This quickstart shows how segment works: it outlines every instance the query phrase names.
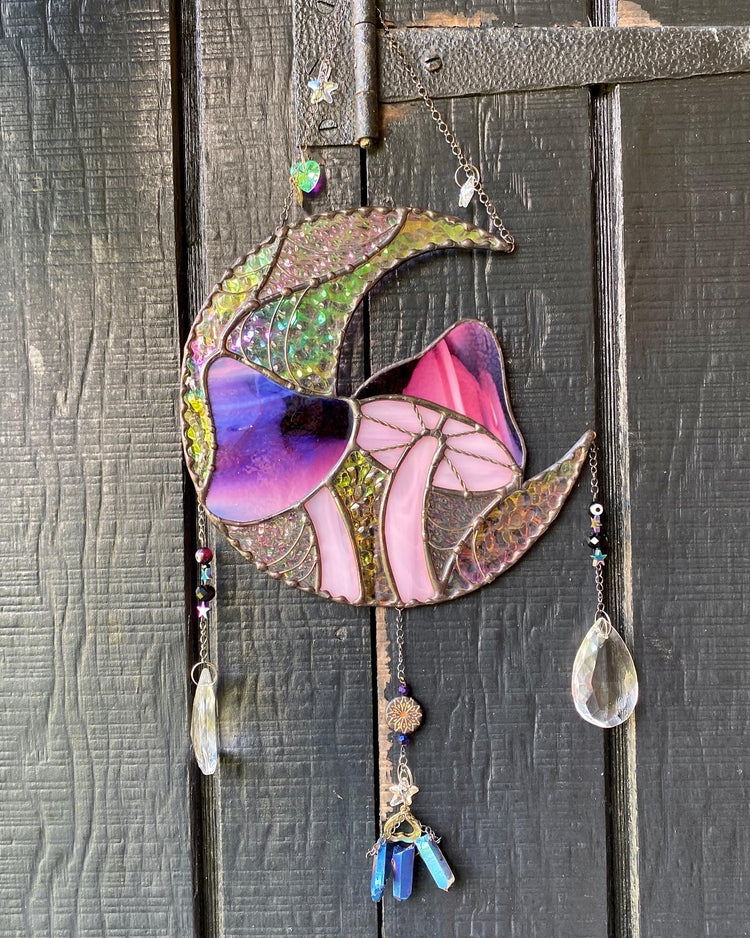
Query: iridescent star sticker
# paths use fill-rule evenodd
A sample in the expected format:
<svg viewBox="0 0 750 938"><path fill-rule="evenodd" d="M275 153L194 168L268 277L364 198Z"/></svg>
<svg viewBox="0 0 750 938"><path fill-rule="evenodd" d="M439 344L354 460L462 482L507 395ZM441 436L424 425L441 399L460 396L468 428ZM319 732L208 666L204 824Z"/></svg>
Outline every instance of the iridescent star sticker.
<svg viewBox="0 0 750 938"><path fill-rule="evenodd" d="M393 792L393 796L390 802L391 807L403 804L410 807L414 795L418 793L419 789L415 784L397 784L390 786L389 791Z"/></svg>
<svg viewBox="0 0 750 938"><path fill-rule="evenodd" d="M331 65L325 60L321 60L319 71L317 78L311 79L306 83L311 90L311 104L319 104L322 100L329 104L333 103L332 95L338 88L338 84L330 80L331 70Z"/></svg>

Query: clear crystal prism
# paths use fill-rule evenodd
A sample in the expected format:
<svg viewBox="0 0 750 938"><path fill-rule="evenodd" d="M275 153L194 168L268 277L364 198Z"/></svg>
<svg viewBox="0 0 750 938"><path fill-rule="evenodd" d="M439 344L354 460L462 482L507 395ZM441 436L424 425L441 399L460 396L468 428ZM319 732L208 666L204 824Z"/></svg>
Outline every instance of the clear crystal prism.
<svg viewBox="0 0 750 938"><path fill-rule="evenodd" d="M460 207L467 207L471 201L474 195L476 188L474 176L469 176L460 188L458 203Z"/></svg>
<svg viewBox="0 0 750 938"><path fill-rule="evenodd" d="M574 661L572 676L572 694L576 710L583 719L599 727L610 728L623 723L633 713L638 697L638 679L633 659L622 638L607 618L599 618L585 636Z"/></svg>
<svg viewBox="0 0 750 938"><path fill-rule="evenodd" d="M210 667L204 667L201 671L194 695L191 724L191 738L197 762L203 774L208 775L214 774L217 768L218 756L217 722L216 717L216 700L213 677Z"/></svg>

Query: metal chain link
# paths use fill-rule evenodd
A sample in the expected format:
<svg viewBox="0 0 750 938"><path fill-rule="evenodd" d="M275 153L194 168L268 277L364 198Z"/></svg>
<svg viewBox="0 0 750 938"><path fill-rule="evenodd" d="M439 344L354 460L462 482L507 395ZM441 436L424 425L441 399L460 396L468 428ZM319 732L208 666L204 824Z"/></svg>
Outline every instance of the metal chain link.
<svg viewBox="0 0 750 938"><path fill-rule="evenodd" d="M502 239L512 247L516 242L502 220L497 209L484 188L479 171L467 156L456 136L445 120L416 70L409 60L404 50L393 34L391 25L387 23L380 8L376 8L378 19L384 31L385 38L397 56L419 95L429 110L432 119L443 136L467 178L474 178L474 188L491 221Z"/></svg>
<svg viewBox="0 0 750 938"><path fill-rule="evenodd" d="M595 566L595 583L597 602L595 621L602 620L607 624L607 629L611 628L611 622L605 608L604 563L600 563ZM590 446L588 455L589 463L592 504L599 501L598 448L595 439Z"/></svg>
<svg viewBox="0 0 750 938"><path fill-rule="evenodd" d="M208 616L199 616L199 663L204 664L211 664L210 659L210 651L209 620ZM198 542L198 548L206 546L207 534L207 524L205 510L202 504L198 504L197 514ZM212 559L214 574L214 582L216 578L216 557Z"/></svg>
<svg viewBox="0 0 750 938"><path fill-rule="evenodd" d="M397 656L397 675L398 683L402 685L406 684L404 651L405 639L403 612L399 607L396 616L396 634Z"/></svg>

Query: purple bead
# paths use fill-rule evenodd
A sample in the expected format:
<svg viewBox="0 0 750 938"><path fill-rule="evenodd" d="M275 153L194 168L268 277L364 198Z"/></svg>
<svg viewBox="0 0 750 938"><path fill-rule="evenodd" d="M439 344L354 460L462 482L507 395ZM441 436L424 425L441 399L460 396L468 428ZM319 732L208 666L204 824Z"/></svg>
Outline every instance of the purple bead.
<svg viewBox="0 0 750 938"><path fill-rule="evenodd" d="M409 688L407 684L403 683L398 685L398 693L405 696L409 694Z"/></svg>
<svg viewBox="0 0 750 938"><path fill-rule="evenodd" d="M398 736L399 741L401 745L407 745L410 743L411 739L409 735L410 734L402 733Z"/></svg>
<svg viewBox="0 0 750 938"><path fill-rule="evenodd" d="M201 547L196 551L195 556L197 562L201 564L205 564L210 563L213 558L213 554L212 550L208 547Z"/></svg>

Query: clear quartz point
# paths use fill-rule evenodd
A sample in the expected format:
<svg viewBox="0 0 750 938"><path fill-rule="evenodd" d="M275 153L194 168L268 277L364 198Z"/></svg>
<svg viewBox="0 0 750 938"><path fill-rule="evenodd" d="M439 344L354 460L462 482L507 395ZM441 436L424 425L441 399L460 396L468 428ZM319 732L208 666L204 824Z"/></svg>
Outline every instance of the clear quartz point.
<svg viewBox="0 0 750 938"><path fill-rule="evenodd" d="M473 176L469 176L460 188L458 203L460 207L467 207L471 201L476 190L475 180Z"/></svg>
<svg viewBox="0 0 750 938"><path fill-rule="evenodd" d="M598 618L581 643L574 662L572 676L572 695L576 709L581 717L592 724L605 728L617 726L627 720L634 710L638 697L638 679L632 656L620 635L606 618Z"/></svg>
<svg viewBox="0 0 750 938"><path fill-rule="evenodd" d="M215 689L212 673L210 667L204 667L201 671L195 693L193 702L191 726L191 738L197 762L203 774L210 775L215 773L218 760L218 750Z"/></svg>

